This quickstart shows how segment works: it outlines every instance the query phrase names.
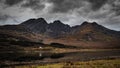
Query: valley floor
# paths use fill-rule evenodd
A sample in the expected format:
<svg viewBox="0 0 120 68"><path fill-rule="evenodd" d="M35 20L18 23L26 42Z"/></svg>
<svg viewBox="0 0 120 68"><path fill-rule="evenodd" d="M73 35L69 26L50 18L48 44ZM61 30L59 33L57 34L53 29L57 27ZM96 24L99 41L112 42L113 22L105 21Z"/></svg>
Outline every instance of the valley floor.
<svg viewBox="0 0 120 68"><path fill-rule="evenodd" d="M1 54L0 57L0 68L120 68L120 49L81 49L77 50L73 49L67 49L55 48L54 47L53 52L57 52L56 53L44 52L34 52L16 53L18 52L12 53L0 53Z"/></svg>
<svg viewBox="0 0 120 68"><path fill-rule="evenodd" d="M95 60L91 61L79 62L72 62L60 63L54 64L40 65L28 65L18 66L14 66L14 67L15 68L120 68L120 59L110 59L108 60ZM13 67L9 67L9 68L13 68Z"/></svg>

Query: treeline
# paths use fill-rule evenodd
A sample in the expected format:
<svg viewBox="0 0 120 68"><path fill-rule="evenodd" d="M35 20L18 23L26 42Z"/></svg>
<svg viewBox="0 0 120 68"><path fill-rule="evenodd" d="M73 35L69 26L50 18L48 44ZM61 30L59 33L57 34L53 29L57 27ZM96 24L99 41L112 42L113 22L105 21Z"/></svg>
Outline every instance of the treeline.
<svg viewBox="0 0 120 68"><path fill-rule="evenodd" d="M58 43L51 43L50 46L58 48L78 48L75 46L70 46Z"/></svg>

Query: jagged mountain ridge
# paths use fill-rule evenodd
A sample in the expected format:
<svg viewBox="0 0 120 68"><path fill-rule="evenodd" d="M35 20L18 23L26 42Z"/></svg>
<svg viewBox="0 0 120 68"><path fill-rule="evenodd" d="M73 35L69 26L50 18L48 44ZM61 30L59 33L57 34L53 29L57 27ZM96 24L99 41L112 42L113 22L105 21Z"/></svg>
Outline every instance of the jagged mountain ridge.
<svg viewBox="0 0 120 68"><path fill-rule="evenodd" d="M100 41L98 40L106 41L107 39L107 41L111 40L115 40L120 38L120 32L118 31L111 30L103 26L98 24L95 22L92 23L88 22L84 22L80 25L79 25L72 27L72 32L71 30L72 34L66 36L68 40L70 38L78 40L84 40L91 41L89 40L94 41Z"/></svg>
<svg viewBox="0 0 120 68"><path fill-rule="evenodd" d="M38 18L40 19L30 19L20 24L20 25L24 26L29 29L33 32L38 33L44 33L48 24L47 23L43 18Z"/></svg>
<svg viewBox="0 0 120 68"><path fill-rule="evenodd" d="M68 25L63 23L59 20L57 20L52 23L48 23L43 19L45 18L40 18L36 19L30 19L20 24L16 25L8 25L0 26L0 38L1 40L5 39L10 40L20 40L25 41L40 42L41 40L46 44L55 43L59 43L67 45L72 46L87 48L116 48L120 47L119 43L120 41L120 31L117 31L111 30L103 26L98 24L95 22L84 22L80 25L72 26L72 27Z"/></svg>
<svg viewBox="0 0 120 68"><path fill-rule="evenodd" d="M102 34L101 35L107 36L119 38L120 36L120 31L117 31L111 30L103 26L98 24L95 22L92 23L88 22L84 22L80 25L78 25L71 27L69 25L65 24L64 25L61 21L57 20L52 23L50 23L48 24L45 20L44 18L40 18L36 19L31 19L24 22L19 25L22 25L30 29L32 32L47 35L45 36L56 37L67 37L64 35L69 35L69 36L73 35L71 36L76 35L78 39L79 38L82 38L79 36L84 36L82 37L89 35L87 36L92 36L98 34L98 35ZM102 37L100 36L98 36L98 37ZM97 39L97 35L96 37ZM94 37L90 37L92 38Z"/></svg>
<svg viewBox="0 0 120 68"><path fill-rule="evenodd" d="M48 24L44 19L45 18L40 18L36 19L31 19L24 22L19 25L22 25L28 28L33 32L36 33L43 34L54 37L57 37L63 34L65 34L69 32L70 32L71 28L69 25L65 24L64 25L61 21L57 20L52 23Z"/></svg>
<svg viewBox="0 0 120 68"><path fill-rule="evenodd" d="M81 40L81 39L89 41L92 40L92 41L101 40L103 41L108 40L112 40L119 39L120 37L120 31L117 31L111 30L103 26L98 24L95 22L92 23L88 22L84 22L80 25L73 26L71 27L67 24L62 23L60 20L57 20L52 23L47 23L47 21L43 18L39 18L37 19L30 19L18 25L10 25L0 26L0 30L9 30L14 31L25 32L30 34L35 33L35 34L39 34L53 38L64 39L62 38L66 39L65 38L70 40L71 39Z"/></svg>

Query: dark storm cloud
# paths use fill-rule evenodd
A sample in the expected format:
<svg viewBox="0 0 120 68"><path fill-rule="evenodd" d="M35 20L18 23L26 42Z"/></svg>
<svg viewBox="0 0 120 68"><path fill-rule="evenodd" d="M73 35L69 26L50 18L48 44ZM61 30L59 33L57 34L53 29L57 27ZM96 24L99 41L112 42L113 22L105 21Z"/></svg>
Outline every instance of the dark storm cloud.
<svg viewBox="0 0 120 68"><path fill-rule="evenodd" d="M111 4L112 6L112 11L115 11L117 16L120 15L120 0L116 0Z"/></svg>
<svg viewBox="0 0 120 68"><path fill-rule="evenodd" d="M96 11L96 10L100 9L103 5L107 3L108 0L88 0L88 2L90 2L92 6L92 10Z"/></svg>
<svg viewBox="0 0 120 68"><path fill-rule="evenodd" d="M6 5L11 6L15 5L23 1L24 0L6 0L4 1Z"/></svg>
<svg viewBox="0 0 120 68"><path fill-rule="evenodd" d="M40 9L46 7L44 5L39 2L42 0L27 0L26 3L22 4L22 7L24 7L28 8L29 7L33 9Z"/></svg>
<svg viewBox="0 0 120 68"><path fill-rule="evenodd" d="M84 5L83 2L89 2L91 5L91 10L94 10L95 11L100 9L103 5L107 3L108 0L49 0L50 3L51 1L54 5L53 10L53 12L68 12L70 10L74 10L75 8L79 8Z"/></svg>
<svg viewBox="0 0 120 68"><path fill-rule="evenodd" d="M3 0L0 0L1 3Z"/></svg>
<svg viewBox="0 0 120 68"><path fill-rule="evenodd" d="M8 19L8 18L11 16L7 15L0 14L0 21L4 21Z"/></svg>
<svg viewBox="0 0 120 68"><path fill-rule="evenodd" d="M82 3L82 0L49 0L50 3L51 1L54 5L53 10L51 11L56 12L64 12L62 13L67 12L70 10L75 10L73 9L78 8L82 5L81 1Z"/></svg>
<svg viewBox="0 0 120 68"><path fill-rule="evenodd" d="M116 15L120 15L120 6L117 6L112 9L116 12Z"/></svg>

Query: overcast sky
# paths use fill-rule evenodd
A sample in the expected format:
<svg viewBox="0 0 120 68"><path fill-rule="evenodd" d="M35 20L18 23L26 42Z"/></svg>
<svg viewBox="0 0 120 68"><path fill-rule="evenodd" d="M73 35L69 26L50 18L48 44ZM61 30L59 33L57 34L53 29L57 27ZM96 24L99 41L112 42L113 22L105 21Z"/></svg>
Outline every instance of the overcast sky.
<svg viewBox="0 0 120 68"><path fill-rule="evenodd" d="M53 22L55 20L61 20L63 23L71 25L71 26L76 25L80 25L82 22L87 21L92 22L94 21L111 29L118 30L120 31L120 0L0 0L0 25L9 24L18 24L22 22L31 18L37 18L41 17L46 18L44 19L48 21L46 22Z"/></svg>

